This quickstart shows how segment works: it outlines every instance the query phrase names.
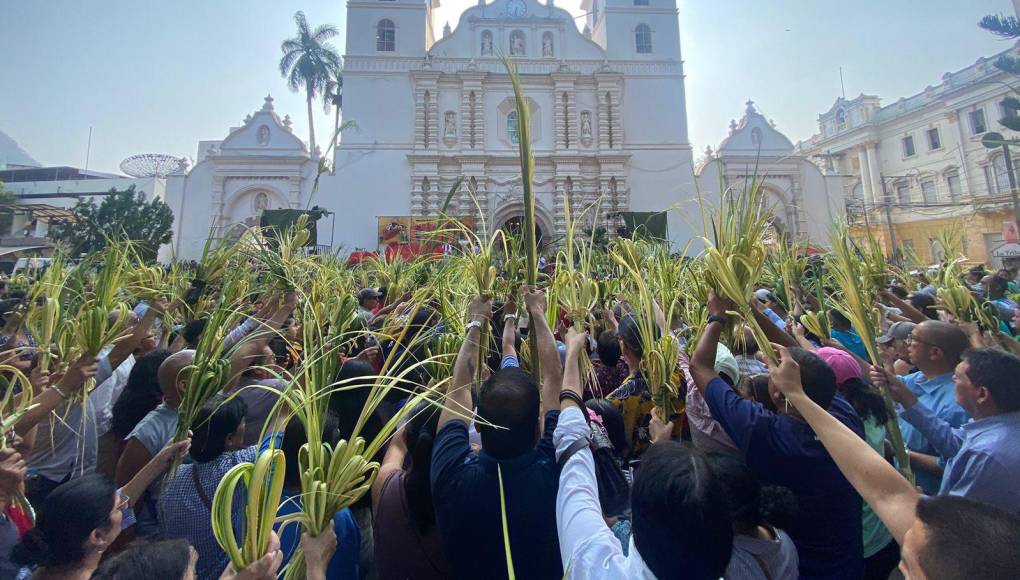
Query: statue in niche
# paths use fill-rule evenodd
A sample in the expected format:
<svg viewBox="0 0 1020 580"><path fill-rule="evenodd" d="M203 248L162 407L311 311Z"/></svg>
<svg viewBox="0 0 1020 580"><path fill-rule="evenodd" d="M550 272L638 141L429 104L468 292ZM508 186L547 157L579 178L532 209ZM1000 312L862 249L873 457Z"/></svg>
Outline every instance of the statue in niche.
<svg viewBox="0 0 1020 580"><path fill-rule="evenodd" d="M762 131L757 127L752 129L751 135L751 139L752 145L757 146L755 147L760 147L762 143Z"/></svg>
<svg viewBox="0 0 1020 580"><path fill-rule="evenodd" d="M256 140L258 145L264 146L268 144L270 139L270 131L269 127L265 125L261 125L258 129L256 135Z"/></svg>
<svg viewBox="0 0 1020 580"><path fill-rule="evenodd" d="M543 53L543 57L553 57L553 42L552 37L549 33L543 36L543 43L542 47Z"/></svg>
<svg viewBox="0 0 1020 580"><path fill-rule="evenodd" d="M511 35L510 40L510 49L511 55L524 55L525 53L524 37L522 32L518 31L514 31Z"/></svg>
<svg viewBox="0 0 1020 580"><path fill-rule="evenodd" d="M256 194L254 202L254 208L256 213L260 214L268 208L269 202L268 195L265 191L261 191Z"/></svg>
<svg viewBox="0 0 1020 580"><path fill-rule="evenodd" d="M456 137L456 115L453 111L449 111L445 113L444 124L444 135L447 137Z"/></svg>
<svg viewBox="0 0 1020 580"><path fill-rule="evenodd" d="M591 117L591 113L588 111L581 111L581 121L580 126L581 134L582 138L586 139L590 139L592 136Z"/></svg>
<svg viewBox="0 0 1020 580"><path fill-rule="evenodd" d="M493 48L492 45L492 35L488 30L482 33L481 52L482 56L488 55L492 55Z"/></svg>

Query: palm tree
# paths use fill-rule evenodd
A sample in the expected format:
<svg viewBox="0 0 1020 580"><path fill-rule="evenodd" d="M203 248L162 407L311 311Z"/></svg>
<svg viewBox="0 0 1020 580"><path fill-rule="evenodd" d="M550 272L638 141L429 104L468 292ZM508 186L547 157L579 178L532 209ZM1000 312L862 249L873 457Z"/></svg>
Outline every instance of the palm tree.
<svg viewBox="0 0 1020 580"><path fill-rule="evenodd" d="M294 17L297 28L297 35L282 42L281 49L283 55L279 64L281 73L287 80L288 85L292 91L305 90L309 125L309 148L312 153L316 147L312 109L312 101L319 95L325 95L334 90L340 75L341 59L335 48L327 41L339 33L333 25L322 25L311 30L302 11L298 11Z"/></svg>
<svg viewBox="0 0 1020 580"><path fill-rule="evenodd" d="M340 129L340 119L342 104L342 93L343 81L342 76L338 75L332 82L331 86L324 92L323 97L324 110L328 113L332 107L335 113L335 119L333 139L335 140Z"/></svg>

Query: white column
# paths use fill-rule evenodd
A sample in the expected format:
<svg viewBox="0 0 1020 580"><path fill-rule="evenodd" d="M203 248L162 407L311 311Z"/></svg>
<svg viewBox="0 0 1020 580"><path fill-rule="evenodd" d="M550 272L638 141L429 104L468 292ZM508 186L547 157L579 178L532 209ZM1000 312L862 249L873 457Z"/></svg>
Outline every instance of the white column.
<svg viewBox="0 0 1020 580"><path fill-rule="evenodd" d="M864 200L870 205L875 204L875 196L873 195L867 155L863 149L859 149L857 153L858 157L860 176Z"/></svg>
<svg viewBox="0 0 1020 580"><path fill-rule="evenodd" d="M881 179L881 168L877 156L876 143L870 143L866 146L868 165L872 186L872 190L876 203L885 203Z"/></svg>

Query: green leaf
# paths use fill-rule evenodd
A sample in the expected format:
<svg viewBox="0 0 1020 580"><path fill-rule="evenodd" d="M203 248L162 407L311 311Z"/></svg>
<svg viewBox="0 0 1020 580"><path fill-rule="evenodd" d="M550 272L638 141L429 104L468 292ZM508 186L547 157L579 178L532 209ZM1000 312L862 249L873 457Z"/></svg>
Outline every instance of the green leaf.
<svg viewBox="0 0 1020 580"><path fill-rule="evenodd" d="M512 559L512 555L509 538L509 531L508 527L506 505L503 480L501 471L501 467L497 464L497 471L499 486L500 500L501 518L508 576L509 580L515 580L515 573Z"/></svg>

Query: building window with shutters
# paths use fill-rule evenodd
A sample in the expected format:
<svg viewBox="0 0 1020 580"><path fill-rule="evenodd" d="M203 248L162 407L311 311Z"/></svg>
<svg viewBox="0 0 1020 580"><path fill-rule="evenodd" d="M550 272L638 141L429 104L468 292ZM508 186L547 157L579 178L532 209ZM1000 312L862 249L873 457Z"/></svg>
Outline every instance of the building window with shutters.
<svg viewBox="0 0 1020 580"><path fill-rule="evenodd" d="M978 110L972 111L968 113L968 117L971 135L978 135L987 132L984 110L979 108Z"/></svg>
<svg viewBox="0 0 1020 580"><path fill-rule="evenodd" d="M900 204L909 204L911 200L909 185L905 183L901 183L896 185L897 198Z"/></svg>
<svg viewBox="0 0 1020 580"><path fill-rule="evenodd" d="M908 135L902 139L903 157L910 157L914 156L916 152L915 149L913 137Z"/></svg>
<svg viewBox="0 0 1020 580"><path fill-rule="evenodd" d="M937 196L935 184L935 181L931 179L927 179L920 182L923 201L926 203L933 203L937 201Z"/></svg>
<svg viewBox="0 0 1020 580"><path fill-rule="evenodd" d="M955 173L951 173L946 176L946 183L951 199L955 201L960 199L962 195L962 185L959 174Z"/></svg>

